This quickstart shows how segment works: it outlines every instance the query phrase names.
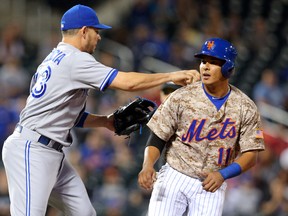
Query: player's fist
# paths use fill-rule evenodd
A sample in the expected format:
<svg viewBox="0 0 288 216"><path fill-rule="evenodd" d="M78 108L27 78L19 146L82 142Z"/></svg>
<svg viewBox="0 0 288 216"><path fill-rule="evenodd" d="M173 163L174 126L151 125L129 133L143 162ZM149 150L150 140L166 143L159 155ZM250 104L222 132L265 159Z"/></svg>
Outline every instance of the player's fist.
<svg viewBox="0 0 288 216"><path fill-rule="evenodd" d="M196 70L181 70L183 71L172 72L171 75L171 81L178 85L180 85L184 86L191 83L196 82L200 80L200 73Z"/></svg>
<svg viewBox="0 0 288 216"><path fill-rule="evenodd" d="M205 178L202 183L203 189L209 192L213 192L213 193L218 189L220 188L224 181L224 179L220 173L218 172L212 172L204 174Z"/></svg>
<svg viewBox="0 0 288 216"><path fill-rule="evenodd" d="M151 190L153 187L154 183L156 180L156 172L154 168L152 167L143 167L139 174L138 175L138 184L143 188L147 190Z"/></svg>

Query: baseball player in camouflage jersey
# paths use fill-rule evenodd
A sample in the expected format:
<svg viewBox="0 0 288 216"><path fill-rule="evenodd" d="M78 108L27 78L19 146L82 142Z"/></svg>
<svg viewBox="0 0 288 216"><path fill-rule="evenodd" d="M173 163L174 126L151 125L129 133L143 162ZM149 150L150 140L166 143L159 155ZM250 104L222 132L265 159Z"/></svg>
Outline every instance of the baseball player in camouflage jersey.
<svg viewBox="0 0 288 216"><path fill-rule="evenodd" d="M145 89L159 85L169 81L184 85L197 79L197 70L182 71L170 73L148 74L132 72L126 73L104 65L99 62L91 55L94 51L98 42L101 38L98 30L112 28L100 23L94 10L89 7L81 5L77 5L66 11L61 20L62 41L41 63L32 79L30 93L25 107L20 114L20 120L15 129L14 133L8 137L4 144L3 151L3 160L7 175L11 204L10 211L12 216L44 216L48 204L62 211L65 215L74 216L95 216L96 213L90 201L84 185L79 176L66 159L62 148L70 146L72 142L70 131L73 127L105 127L114 131L112 115L105 116L92 114L84 111L88 90L93 89L103 91L108 88L130 91Z"/></svg>
<svg viewBox="0 0 288 216"><path fill-rule="evenodd" d="M161 105L147 124L151 131L145 150L143 166L138 178L139 185L146 189L153 189L148 210L148 216L180 216L186 212L188 216L220 216L222 213L226 187L225 180L239 175L255 165L258 153L264 149L263 135L259 112L253 101L241 91L234 86L230 85L228 81L235 67L236 49L230 42L219 38L211 38L203 44L201 52L194 56L201 59L200 69L201 81L181 88L172 93ZM167 148L166 153L167 162L156 175L154 166L165 144Z"/></svg>

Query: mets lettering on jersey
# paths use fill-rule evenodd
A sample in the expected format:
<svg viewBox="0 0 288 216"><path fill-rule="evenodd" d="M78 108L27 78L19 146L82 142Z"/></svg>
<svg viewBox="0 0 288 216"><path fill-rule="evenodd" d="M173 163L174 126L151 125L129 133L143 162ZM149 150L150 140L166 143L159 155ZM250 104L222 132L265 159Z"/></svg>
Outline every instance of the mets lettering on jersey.
<svg viewBox="0 0 288 216"><path fill-rule="evenodd" d="M206 136L201 134L203 127L206 122L206 119L199 120L199 121L194 119L191 124L186 134L182 136L182 141L186 141L191 142L194 137L195 142L196 141L201 141L205 139L210 140L214 140L218 138L223 139L227 138L225 137L234 138L236 135L236 129L234 125L236 123L229 120L231 119L227 118L224 122L220 123L222 124L222 128L219 130L216 128L212 128L208 133Z"/></svg>

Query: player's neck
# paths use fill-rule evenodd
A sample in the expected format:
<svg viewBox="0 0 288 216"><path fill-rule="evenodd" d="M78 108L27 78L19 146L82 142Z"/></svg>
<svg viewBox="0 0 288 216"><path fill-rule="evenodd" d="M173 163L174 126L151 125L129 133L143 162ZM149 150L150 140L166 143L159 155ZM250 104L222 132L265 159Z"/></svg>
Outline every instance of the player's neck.
<svg viewBox="0 0 288 216"><path fill-rule="evenodd" d="M75 37L63 37L62 40L62 42L69 44L80 50L81 50L81 46L79 40L75 39Z"/></svg>
<svg viewBox="0 0 288 216"><path fill-rule="evenodd" d="M230 87L228 83L226 84L228 85L218 85L220 86L214 85L206 85L202 86L204 87L206 92L210 95L217 98L221 98L227 95L230 91Z"/></svg>

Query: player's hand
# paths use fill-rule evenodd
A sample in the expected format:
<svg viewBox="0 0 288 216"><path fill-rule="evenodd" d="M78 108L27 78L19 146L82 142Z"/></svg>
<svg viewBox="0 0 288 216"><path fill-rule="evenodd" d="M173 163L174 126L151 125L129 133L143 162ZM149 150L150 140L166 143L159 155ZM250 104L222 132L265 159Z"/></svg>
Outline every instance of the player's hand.
<svg viewBox="0 0 288 216"><path fill-rule="evenodd" d="M205 176L205 178L203 182L202 183L203 189L209 192L210 192L214 193L216 190L220 188L224 181L224 179L220 173L216 171L217 172L212 172L204 174Z"/></svg>
<svg viewBox="0 0 288 216"><path fill-rule="evenodd" d="M172 83L173 82L178 85L184 86L191 83L196 82L200 80L200 73L196 70L181 70L183 71L172 72L171 74L172 78L171 76Z"/></svg>
<svg viewBox="0 0 288 216"><path fill-rule="evenodd" d="M152 167L143 167L139 174L138 175L138 184L143 188L147 190L151 190L153 187L154 183L156 180L156 172L154 168Z"/></svg>

